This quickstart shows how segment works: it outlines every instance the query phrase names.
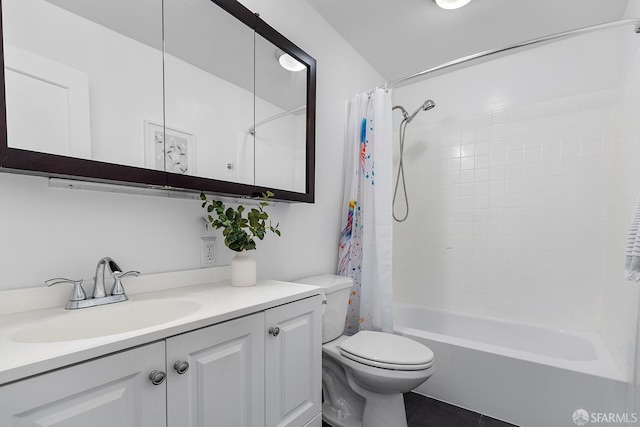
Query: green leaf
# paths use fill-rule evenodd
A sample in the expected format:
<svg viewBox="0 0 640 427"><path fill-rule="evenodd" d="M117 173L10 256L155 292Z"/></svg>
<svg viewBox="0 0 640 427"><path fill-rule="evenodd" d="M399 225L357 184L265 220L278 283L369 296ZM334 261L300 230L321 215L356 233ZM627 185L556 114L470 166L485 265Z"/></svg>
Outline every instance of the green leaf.
<svg viewBox="0 0 640 427"><path fill-rule="evenodd" d="M268 191L262 194L263 200L259 202L257 207L249 208L239 205L235 208L226 206L221 200L207 200L204 192L200 192L200 198L203 202L202 207L209 214L203 218L207 228L211 226L221 230L224 237L225 245L230 249L236 251L256 249L256 239L263 240L269 230L279 236L280 233L277 227L273 227L269 221L268 227L266 221L270 216L265 212L264 207L269 205L267 202L269 197L273 196L272 192Z"/></svg>

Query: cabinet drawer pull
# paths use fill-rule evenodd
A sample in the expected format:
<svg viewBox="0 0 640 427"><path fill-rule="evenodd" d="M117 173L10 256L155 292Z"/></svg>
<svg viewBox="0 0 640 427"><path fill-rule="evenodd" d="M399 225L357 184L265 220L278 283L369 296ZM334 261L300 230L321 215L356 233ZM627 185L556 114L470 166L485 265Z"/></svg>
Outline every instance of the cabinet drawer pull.
<svg viewBox="0 0 640 427"><path fill-rule="evenodd" d="M174 368L178 374L183 374L188 371L189 367L189 362L179 360L174 363Z"/></svg>
<svg viewBox="0 0 640 427"><path fill-rule="evenodd" d="M164 371L154 370L149 374L149 378L154 385L159 385L163 383L166 377L166 373Z"/></svg>
<svg viewBox="0 0 640 427"><path fill-rule="evenodd" d="M276 337L278 336L280 332L280 328L278 327L270 327L268 331L272 336Z"/></svg>

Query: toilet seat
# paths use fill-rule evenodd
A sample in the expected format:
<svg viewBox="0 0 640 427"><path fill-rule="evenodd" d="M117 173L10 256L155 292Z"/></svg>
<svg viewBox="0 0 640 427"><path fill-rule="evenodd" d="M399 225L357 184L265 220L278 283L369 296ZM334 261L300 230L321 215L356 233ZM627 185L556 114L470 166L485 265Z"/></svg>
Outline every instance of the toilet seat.
<svg viewBox="0 0 640 427"><path fill-rule="evenodd" d="M402 336L372 331L361 331L344 340L338 346L341 355L356 362L379 368L403 371L414 371L427 369L434 364L434 354L429 348L417 342Z"/></svg>

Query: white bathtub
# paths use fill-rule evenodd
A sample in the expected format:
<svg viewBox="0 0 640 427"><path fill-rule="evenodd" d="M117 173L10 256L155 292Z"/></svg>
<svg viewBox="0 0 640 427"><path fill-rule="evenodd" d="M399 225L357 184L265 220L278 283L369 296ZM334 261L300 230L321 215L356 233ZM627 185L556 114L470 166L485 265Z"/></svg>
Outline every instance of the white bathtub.
<svg viewBox="0 0 640 427"><path fill-rule="evenodd" d="M576 409L583 409L590 413L624 413L626 382L599 335L548 329L524 323L510 322L492 318L472 316L455 312L395 302L394 307L395 332L425 344L435 352L435 374L415 392L524 427L575 427L572 417Z"/></svg>

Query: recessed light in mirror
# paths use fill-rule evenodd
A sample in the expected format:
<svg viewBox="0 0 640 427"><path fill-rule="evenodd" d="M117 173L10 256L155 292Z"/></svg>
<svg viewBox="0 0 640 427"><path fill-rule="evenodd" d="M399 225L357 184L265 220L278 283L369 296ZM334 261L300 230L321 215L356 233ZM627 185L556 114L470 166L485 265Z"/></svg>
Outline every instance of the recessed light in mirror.
<svg viewBox="0 0 640 427"><path fill-rule="evenodd" d="M448 10L460 8L468 4L471 0L434 0L435 3L440 7L444 9L448 9Z"/></svg>
<svg viewBox="0 0 640 427"><path fill-rule="evenodd" d="M306 69L306 66L304 65L288 54L281 51L276 51L276 57L282 67L289 71L295 72L300 71Z"/></svg>

